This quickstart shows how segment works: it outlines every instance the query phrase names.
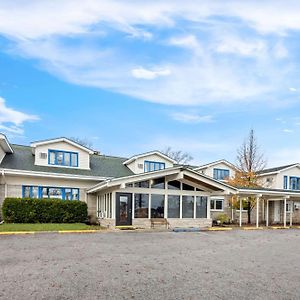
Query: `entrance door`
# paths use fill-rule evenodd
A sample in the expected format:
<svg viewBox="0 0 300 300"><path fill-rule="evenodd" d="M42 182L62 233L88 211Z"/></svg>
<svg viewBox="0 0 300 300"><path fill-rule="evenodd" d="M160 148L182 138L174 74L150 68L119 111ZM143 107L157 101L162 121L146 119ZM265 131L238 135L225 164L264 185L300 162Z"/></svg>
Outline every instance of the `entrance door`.
<svg viewBox="0 0 300 300"><path fill-rule="evenodd" d="M279 223L280 221L280 202L278 201L274 201L274 221L275 223Z"/></svg>
<svg viewBox="0 0 300 300"><path fill-rule="evenodd" d="M132 194L130 193L116 193L116 226L128 225L132 225Z"/></svg>

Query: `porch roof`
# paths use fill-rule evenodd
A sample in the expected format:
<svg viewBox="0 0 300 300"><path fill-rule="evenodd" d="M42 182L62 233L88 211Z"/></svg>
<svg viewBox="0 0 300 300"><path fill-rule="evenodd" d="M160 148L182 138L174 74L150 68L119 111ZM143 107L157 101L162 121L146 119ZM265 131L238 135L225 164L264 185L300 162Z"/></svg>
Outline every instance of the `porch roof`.
<svg viewBox="0 0 300 300"><path fill-rule="evenodd" d="M287 190L281 189L269 189L261 187L257 187L255 188L238 188L237 190L237 194L239 195L246 196L257 195L273 197L288 197L299 198L300 201L300 191Z"/></svg>
<svg viewBox="0 0 300 300"><path fill-rule="evenodd" d="M93 193L110 188L121 186L123 187L127 183L132 183L141 181L154 179L166 176L170 180L185 180L193 183L199 186L199 188L205 191L219 192L230 193L236 193L237 189L227 184L214 179L209 176L199 173L189 168L190 167L176 166L178 167L173 167L162 170L127 176L119 178L109 179L94 186L87 191L89 193Z"/></svg>

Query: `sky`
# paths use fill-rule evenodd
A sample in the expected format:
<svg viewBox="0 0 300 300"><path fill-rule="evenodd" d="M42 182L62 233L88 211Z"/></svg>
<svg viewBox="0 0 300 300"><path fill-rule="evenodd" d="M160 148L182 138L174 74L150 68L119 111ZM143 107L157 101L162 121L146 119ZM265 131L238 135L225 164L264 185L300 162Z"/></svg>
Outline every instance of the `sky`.
<svg viewBox="0 0 300 300"><path fill-rule="evenodd" d="M104 154L126 157L152 150L163 150L168 147L190 153L193 157L193 165L202 164L223 158L235 162L237 149L248 135L250 128L254 129L260 149L265 155L269 167L300 161L300 1L279 1L187 0L183 1L85 0L18 1L0 0L0 132L5 133L12 143L29 145L31 141L64 136L89 140L95 149Z"/></svg>

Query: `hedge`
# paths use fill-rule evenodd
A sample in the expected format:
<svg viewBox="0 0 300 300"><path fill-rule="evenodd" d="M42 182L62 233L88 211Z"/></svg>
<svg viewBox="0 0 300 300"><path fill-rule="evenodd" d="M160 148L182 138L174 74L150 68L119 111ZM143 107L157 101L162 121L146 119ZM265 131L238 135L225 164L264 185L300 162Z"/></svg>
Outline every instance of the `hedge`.
<svg viewBox="0 0 300 300"><path fill-rule="evenodd" d="M2 208L2 215L5 222L10 223L83 223L87 221L87 204L80 201L72 201L56 199L41 199L19 198L6 198L3 203Z"/></svg>

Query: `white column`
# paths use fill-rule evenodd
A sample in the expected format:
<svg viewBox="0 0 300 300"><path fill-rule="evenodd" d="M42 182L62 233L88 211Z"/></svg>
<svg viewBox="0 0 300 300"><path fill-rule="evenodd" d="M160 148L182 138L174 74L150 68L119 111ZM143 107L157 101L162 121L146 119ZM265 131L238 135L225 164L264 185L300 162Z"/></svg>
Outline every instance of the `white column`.
<svg viewBox="0 0 300 300"><path fill-rule="evenodd" d="M267 200L266 213L266 227L270 226L269 225L269 200Z"/></svg>
<svg viewBox="0 0 300 300"><path fill-rule="evenodd" d="M240 208L239 215L240 213L239 218L239 225L241 228L242 224L242 200L239 196L238 198L240 202Z"/></svg>
<svg viewBox="0 0 300 300"><path fill-rule="evenodd" d="M164 218L167 219L168 217L168 195L169 194L165 193L164 198Z"/></svg>
<svg viewBox="0 0 300 300"><path fill-rule="evenodd" d="M135 193L132 193L132 219L136 218L135 217Z"/></svg>
<svg viewBox="0 0 300 300"><path fill-rule="evenodd" d="M292 200L290 203L290 227L292 227L293 212L294 204Z"/></svg>
<svg viewBox="0 0 300 300"><path fill-rule="evenodd" d="M207 198L207 219L210 219L211 217L210 202L211 202L210 197L209 195Z"/></svg>
<svg viewBox="0 0 300 300"><path fill-rule="evenodd" d="M180 195L180 219L182 219L182 195Z"/></svg>
<svg viewBox="0 0 300 300"><path fill-rule="evenodd" d="M194 214L193 218L196 219L196 196L194 196Z"/></svg>
<svg viewBox="0 0 300 300"><path fill-rule="evenodd" d="M150 191L149 196L149 203L148 214L148 218L151 219L151 197L152 195Z"/></svg>
<svg viewBox="0 0 300 300"><path fill-rule="evenodd" d="M259 225L259 198L260 200L259 196L256 196L256 226L258 229Z"/></svg>
<svg viewBox="0 0 300 300"><path fill-rule="evenodd" d="M286 198L284 198L284 209L283 224L285 228L286 226Z"/></svg>

